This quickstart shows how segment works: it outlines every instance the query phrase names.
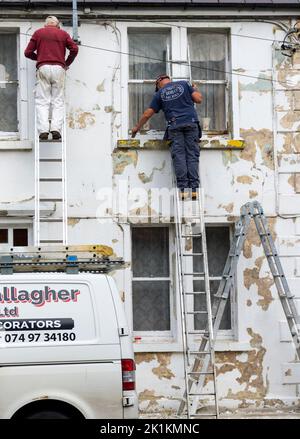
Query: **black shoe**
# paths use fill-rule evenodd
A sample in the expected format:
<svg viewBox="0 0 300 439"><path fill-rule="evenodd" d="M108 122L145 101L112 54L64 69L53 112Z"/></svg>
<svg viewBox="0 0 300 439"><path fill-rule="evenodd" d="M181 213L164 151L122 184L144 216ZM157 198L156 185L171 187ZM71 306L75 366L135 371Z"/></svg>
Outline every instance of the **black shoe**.
<svg viewBox="0 0 300 439"><path fill-rule="evenodd" d="M61 138L61 134L57 131L51 131L53 141L54 140L60 140Z"/></svg>
<svg viewBox="0 0 300 439"><path fill-rule="evenodd" d="M180 191L179 197L181 201L184 201L189 199L189 195L190 196L188 191Z"/></svg>
<svg viewBox="0 0 300 439"><path fill-rule="evenodd" d="M48 136L49 134L48 132L44 132L39 134L39 139L42 140L48 140Z"/></svg>

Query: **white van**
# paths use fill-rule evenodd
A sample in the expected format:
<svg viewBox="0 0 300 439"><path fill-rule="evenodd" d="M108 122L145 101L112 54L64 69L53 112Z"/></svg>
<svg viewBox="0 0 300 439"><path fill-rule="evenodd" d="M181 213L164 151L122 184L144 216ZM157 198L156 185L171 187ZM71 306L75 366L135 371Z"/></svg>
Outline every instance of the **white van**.
<svg viewBox="0 0 300 439"><path fill-rule="evenodd" d="M11 275L0 274L0 418L46 419L105 418L138 418L138 407L135 386L135 367L132 343L121 301L113 279L109 275L89 273L69 274L55 273L15 273Z"/></svg>

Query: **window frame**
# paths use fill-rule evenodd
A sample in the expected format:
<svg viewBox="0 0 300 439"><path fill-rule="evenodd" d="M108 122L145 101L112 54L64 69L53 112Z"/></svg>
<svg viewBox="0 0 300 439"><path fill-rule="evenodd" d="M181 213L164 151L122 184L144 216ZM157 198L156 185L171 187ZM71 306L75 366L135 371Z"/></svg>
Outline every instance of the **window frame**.
<svg viewBox="0 0 300 439"><path fill-rule="evenodd" d="M214 85L223 84L225 87L225 123L226 127L224 131L212 130L204 130L202 125L202 130L204 134L211 135L228 135L230 132L230 83L229 76L231 55L230 50L230 34L229 29L225 28L223 29L219 29L219 32L216 30L215 34L220 33L227 37L225 43L226 50L225 57L225 80L204 80L194 79L191 72L191 81L197 85L201 92L201 85ZM188 38L188 34L197 31L201 33L209 32L211 28L204 28L206 27L198 28L190 27L187 31L187 42L188 58L191 64L190 54L191 52L189 41ZM192 70L190 67L190 72Z"/></svg>
<svg viewBox="0 0 300 439"><path fill-rule="evenodd" d="M174 294L176 294L174 287L174 277L172 259L172 252L174 248L172 244L172 234L170 225L166 224L159 224L155 225L147 224L135 225L137 224L132 224L130 228L131 248L133 243L132 230L135 228L147 228L151 227L155 228L159 227L168 228L169 252L169 277L134 277L131 270L131 290L132 312L132 332L134 338L139 337L145 340L150 341L154 340L158 342L165 340L170 341L174 339L174 326L175 322L173 312L172 314L172 309L174 309ZM170 317L170 330L162 331L135 331L133 321L133 281L152 281L154 280L169 281L169 295Z"/></svg>
<svg viewBox="0 0 300 439"><path fill-rule="evenodd" d="M128 112L129 106L129 91L128 87L129 73L129 51L128 30L143 28L148 29L170 29L171 49L172 73L172 77L183 78L188 76L186 63L187 57L182 55L187 51L188 44L187 39L188 29L198 30L209 30L213 29L226 31L228 35L228 79L229 83L228 88L228 101L226 106L227 110L228 132L223 134L213 133L218 138L222 138L226 139L240 137L239 82L239 76L229 73L239 68L238 49L238 39L231 38L231 33L239 33L238 24L229 22L225 20L222 23L217 21L206 23L186 22L182 21L178 27L175 20L164 23L152 23L144 22L132 24L132 22L116 22L121 35L121 53L120 57L121 69L120 83L121 89L120 99L121 117L121 128L119 138L127 139L129 131L129 116ZM145 134L141 133L139 135L141 142L145 142L150 139L161 139L164 132L151 130L150 132ZM211 138L211 134L204 132L201 139Z"/></svg>

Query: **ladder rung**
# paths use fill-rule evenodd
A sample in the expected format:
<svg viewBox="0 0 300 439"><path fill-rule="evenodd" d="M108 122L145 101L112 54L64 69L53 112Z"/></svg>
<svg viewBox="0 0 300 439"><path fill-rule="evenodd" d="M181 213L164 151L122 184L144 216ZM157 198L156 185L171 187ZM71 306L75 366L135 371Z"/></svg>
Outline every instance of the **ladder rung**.
<svg viewBox="0 0 300 439"><path fill-rule="evenodd" d="M207 337L210 335L206 332L202 331L202 332L199 330L200 331L194 330L190 331L185 332L188 334L203 335L203 337Z"/></svg>
<svg viewBox="0 0 300 439"><path fill-rule="evenodd" d="M200 237L203 235L201 234L183 234L185 235L180 235L181 237L185 238L189 237L187 238Z"/></svg>
<svg viewBox="0 0 300 439"><path fill-rule="evenodd" d="M40 198L39 201L44 202L61 202L64 200L61 198Z"/></svg>
<svg viewBox="0 0 300 439"><path fill-rule="evenodd" d="M193 355L210 355L212 354L208 351L188 351L188 354Z"/></svg>
<svg viewBox="0 0 300 439"><path fill-rule="evenodd" d="M196 419L202 417L211 417L218 418L218 415L214 413L215 414L210 413L204 414L205 413L201 414L190 414L189 416L190 418L194 418Z"/></svg>
<svg viewBox="0 0 300 439"><path fill-rule="evenodd" d="M206 314L209 312L205 311L187 311L186 314Z"/></svg>
<svg viewBox="0 0 300 439"><path fill-rule="evenodd" d="M210 372L187 372L188 375L214 375L214 372L212 371Z"/></svg>
<svg viewBox="0 0 300 439"><path fill-rule="evenodd" d="M183 253L182 256L203 256L203 253Z"/></svg>
<svg viewBox="0 0 300 439"><path fill-rule="evenodd" d="M206 292L204 291L202 292L185 292L184 295L206 295Z"/></svg>
<svg viewBox="0 0 300 439"><path fill-rule="evenodd" d="M192 273L181 273L185 276L190 276L188 275L193 276L203 276L206 274L203 272L194 272Z"/></svg>
<svg viewBox="0 0 300 439"><path fill-rule="evenodd" d="M64 180L61 178L40 178L39 181L42 182L61 182Z"/></svg>
<svg viewBox="0 0 300 439"><path fill-rule="evenodd" d="M46 240L40 240L40 243L63 243L63 240L58 240L52 239L54 240L47 239L49 240L44 239Z"/></svg>
<svg viewBox="0 0 300 439"><path fill-rule="evenodd" d="M209 396L216 396L216 393L189 393L188 396L200 396L198 397L204 396L202 397Z"/></svg>
<svg viewBox="0 0 300 439"><path fill-rule="evenodd" d="M43 162L62 162L62 159L60 158L40 158L40 160L38 161Z"/></svg>
<svg viewBox="0 0 300 439"><path fill-rule="evenodd" d="M59 218L40 218L40 222L56 222L58 223L63 222L63 219Z"/></svg>

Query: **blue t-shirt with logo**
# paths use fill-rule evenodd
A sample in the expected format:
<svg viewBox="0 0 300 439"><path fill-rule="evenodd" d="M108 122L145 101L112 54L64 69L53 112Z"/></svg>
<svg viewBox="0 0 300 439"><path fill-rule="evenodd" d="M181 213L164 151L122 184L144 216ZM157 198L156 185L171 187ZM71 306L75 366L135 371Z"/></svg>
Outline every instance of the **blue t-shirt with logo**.
<svg viewBox="0 0 300 439"><path fill-rule="evenodd" d="M162 110L169 126L179 127L186 124L198 122L198 118L191 95L195 91L187 81L177 81L168 83L155 93L149 107L153 109L156 113Z"/></svg>

